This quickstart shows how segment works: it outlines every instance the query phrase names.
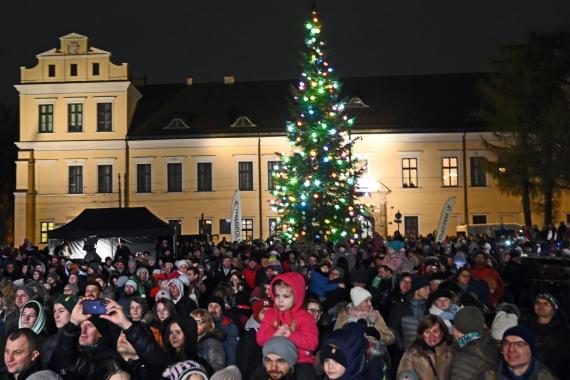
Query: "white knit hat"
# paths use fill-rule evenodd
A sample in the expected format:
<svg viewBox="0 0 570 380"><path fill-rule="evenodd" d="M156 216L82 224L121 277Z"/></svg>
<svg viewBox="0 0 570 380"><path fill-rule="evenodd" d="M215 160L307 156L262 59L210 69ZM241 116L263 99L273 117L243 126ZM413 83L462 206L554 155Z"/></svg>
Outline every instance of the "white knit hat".
<svg viewBox="0 0 570 380"><path fill-rule="evenodd" d="M503 311L499 311L496 315L492 323L491 328L491 334L493 338L498 341L501 341L503 337L503 333L510 328L518 325L518 318L516 314L509 314Z"/></svg>
<svg viewBox="0 0 570 380"><path fill-rule="evenodd" d="M359 287L354 287L350 290L350 294L351 300L354 306L357 307L365 300L368 298L372 298L372 297L371 293L367 290L363 288Z"/></svg>

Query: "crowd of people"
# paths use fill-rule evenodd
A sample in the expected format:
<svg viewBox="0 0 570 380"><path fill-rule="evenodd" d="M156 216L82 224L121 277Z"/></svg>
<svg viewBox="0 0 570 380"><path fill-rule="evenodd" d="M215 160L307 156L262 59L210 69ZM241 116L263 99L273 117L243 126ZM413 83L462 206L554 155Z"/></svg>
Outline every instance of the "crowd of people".
<svg viewBox="0 0 570 380"><path fill-rule="evenodd" d="M407 379L412 380L570 379L570 331L559 295L530 290L529 267L522 262L523 255L570 255L570 236L564 232L543 238L541 252L532 236L516 236L508 242L481 236L450 238L437 244L432 236L418 238L395 235L388 240L377 234L361 241L320 242L287 244L276 239L237 243L196 243L173 250L169 240L162 241L153 252L133 252L121 243L113 256L102 259L90 251L83 260L70 260L63 248L51 256L28 242L18 249L4 248L0 256L0 341L5 355L0 367L0 379L138 380L155 379L184 380L235 379L268 380L354 379L369 380Z"/></svg>

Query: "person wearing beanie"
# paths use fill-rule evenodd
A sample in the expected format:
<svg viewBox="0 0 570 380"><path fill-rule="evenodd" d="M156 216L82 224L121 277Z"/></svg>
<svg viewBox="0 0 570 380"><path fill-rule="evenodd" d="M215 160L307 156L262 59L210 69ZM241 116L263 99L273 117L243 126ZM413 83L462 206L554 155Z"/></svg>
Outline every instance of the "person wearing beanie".
<svg viewBox="0 0 570 380"><path fill-rule="evenodd" d="M350 291L350 297L352 302L340 309L334 326L334 330L340 329L348 323L357 321L361 319L365 320L368 326L374 328L380 336L379 341L386 346L393 344L396 340L396 336L386 323L379 311L374 309L372 303L372 294L367 290L361 287L353 287Z"/></svg>
<svg viewBox="0 0 570 380"><path fill-rule="evenodd" d="M350 322L346 324L340 329L336 330L324 340L320 353L320 361L327 379L340 379L344 380L355 379L359 379L362 374L364 366L366 349L368 346L368 341L365 336L366 324L362 320L358 322Z"/></svg>
<svg viewBox="0 0 570 380"><path fill-rule="evenodd" d="M242 380L242 376L240 372L239 368L234 365L232 365L213 373L215 374L210 377L210 380Z"/></svg>
<svg viewBox="0 0 570 380"><path fill-rule="evenodd" d="M295 371L295 364L298 360L297 349L295 345L288 338L281 336L275 336L267 341L263 344L262 353L263 357L262 366L255 370L250 379L253 380L265 380L269 378L272 380L303 380Z"/></svg>
<svg viewBox="0 0 570 380"><path fill-rule="evenodd" d="M59 332L50 336L45 342L43 347L42 358L43 368L48 368L53 353L57 345L59 337L59 333L64 326L68 323L73 309L78 300L77 296L71 295L61 295L54 301L53 312L55 324Z"/></svg>
<svg viewBox="0 0 570 380"><path fill-rule="evenodd" d="M432 294L431 298L433 302L429 310L430 314L438 316L444 321L447 327L450 334L452 333L452 323L454 319L457 312L460 308L458 305L452 303L453 297L454 299L452 292L448 289L444 288L440 288Z"/></svg>
<svg viewBox="0 0 570 380"><path fill-rule="evenodd" d="M226 310L224 298L218 296L214 296L207 300L207 310L214 322L216 329L223 332L225 338L223 341L226 363L228 365L236 364L236 349L239 338L239 329L235 321L226 315Z"/></svg>
<svg viewBox="0 0 570 380"><path fill-rule="evenodd" d="M106 369L120 367L122 360L116 351L110 333L110 322L98 316L83 313L83 303L87 300L83 299L77 302L72 310L69 321L59 332L57 347L53 352L50 362L50 368L59 374L71 378L76 378L84 380L96 380L106 378Z"/></svg>
<svg viewBox="0 0 570 380"><path fill-rule="evenodd" d="M247 352L247 355L236 355L236 364L244 378L248 380L262 360L262 352L261 348L256 342L256 334L259 329L267 311L273 307L273 301L269 298L264 298L262 299L256 299L251 302L252 314L246 323L245 328L238 342L236 349L237 353Z"/></svg>
<svg viewBox="0 0 570 380"><path fill-rule="evenodd" d="M522 320L521 323L529 328L533 333L537 341L537 349L538 355L546 366L552 371L555 376L561 379L566 378L570 370L570 328L565 317L558 309L558 301L551 293L543 293L535 297L533 306L534 314Z"/></svg>
<svg viewBox="0 0 570 380"><path fill-rule="evenodd" d="M162 377L163 380L208 380L208 376L204 368L198 362L191 360L184 361L178 362L170 366L163 372Z"/></svg>
<svg viewBox="0 0 570 380"><path fill-rule="evenodd" d="M453 336L456 342L453 348L453 359L449 371L449 378L460 380L475 380L486 371L495 368L498 362L499 352L495 343L490 335L484 332L485 319L482 313L478 308L471 306L466 306L459 310L455 317L453 325Z"/></svg>
<svg viewBox="0 0 570 380"><path fill-rule="evenodd" d="M556 378L550 370L538 359L537 354L536 339L532 332L525 326L520 325L509 328L505 331L501 343L501 354L502 358L494 372L494 378L500 380L524 379L527 380L542 380L549 379L553 380ZM482 375L481 380L486 379Z"/></svg>
<svg viewBox="0 0 570 380"><path fill-rule="evenodd" d="M390 313L388 325L398 334L403 350L408 349L415 339L418 326L422 317L428 313L427 304L427 300L430 294L430 286L429 279L424 276L419 276L412 279L411 287L408 298L403 302L395 305Z"/></svg>
<svg viewBox="0 0 570 380"><path fill-rule="evenodd" d="M447 326L441 318L432 314L428 314L421 319L418 329L416 338L412 345L403 355L399 365L397 373L399 379L402 373L413 372L417 374L422 380L427 380L446 379L452 359L452 353L451 348L452 340L451 336L447 331Z"/></svg>
<svg viewBox="0 0 570 380"><path fill-rule="evenodd" d="M318 330L315 318L304 309L305 291L306 284L305 279L301 274L294 272L288 272L279 275L272 280L270 287L271 297L274 301L274 307L266 312L256 338L257 343L262 346L275 335L289 338L296 348L298 360L295 366L295 370L299 376L314 378L314 360L313 353L318 345Z"/></svg>
<svg viewBox="0 0 570 380"><path fill-rule="evenodd" d="M491 336L499 345L503 337L505 331L510 328L518 325L518 316L515 314L511 314L504 311L499 311L495 316L491 325Z"/></svg>

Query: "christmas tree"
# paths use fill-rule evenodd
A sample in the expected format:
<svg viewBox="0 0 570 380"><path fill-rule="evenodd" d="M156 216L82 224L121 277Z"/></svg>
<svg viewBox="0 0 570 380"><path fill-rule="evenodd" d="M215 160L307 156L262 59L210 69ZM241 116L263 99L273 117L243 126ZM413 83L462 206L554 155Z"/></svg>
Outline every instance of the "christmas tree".
<svg viewBox="0 0 570 380"><path fill-rule="evenodd" d="M329 61L325 49L325 42L321 39L322 27L314 4L312 14L306 25L305 50L302 54L302 77L292 90L292 118L287 123L287 135L292 148L292 155L281 154L281 163L273 170L274 190L273 209L279 213L278 230L286 241L297 240L311 241L318 239L336 242L341 239L358 239L363 218L366 213L365 207L357 202L356 184L361 172L357 167L357 161L352 154L353 142L350 131L355 119L347 117L345 110L345 104L339 97L341 86Z"/></svg>

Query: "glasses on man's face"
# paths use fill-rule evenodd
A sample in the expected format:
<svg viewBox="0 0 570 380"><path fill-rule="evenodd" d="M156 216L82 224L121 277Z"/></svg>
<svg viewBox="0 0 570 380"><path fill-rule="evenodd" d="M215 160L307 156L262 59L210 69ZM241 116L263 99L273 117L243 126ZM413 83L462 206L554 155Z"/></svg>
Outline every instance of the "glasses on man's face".
<svg viewBox="0 0 570 380"><path fill-rule="evenodd" d="M306 310L308 311L308 312L312 314L320 314L322 313L320 309L310 308Z"/></svg>
<svg viewBox="0 0 570 380"><path fill-rule="evenodd" d="M202 325L206 323L202 320L197 319L195 320L198 325Z"/></svg>
<svg viewBox="0 0 570 380"><path fill-rule="evenodd" d="M512 347L514 347L518 349L521 349L529 345L524 341L519 341L513 342L505 340L504 339L501 343L502 348L508 349Z"/></svg>

